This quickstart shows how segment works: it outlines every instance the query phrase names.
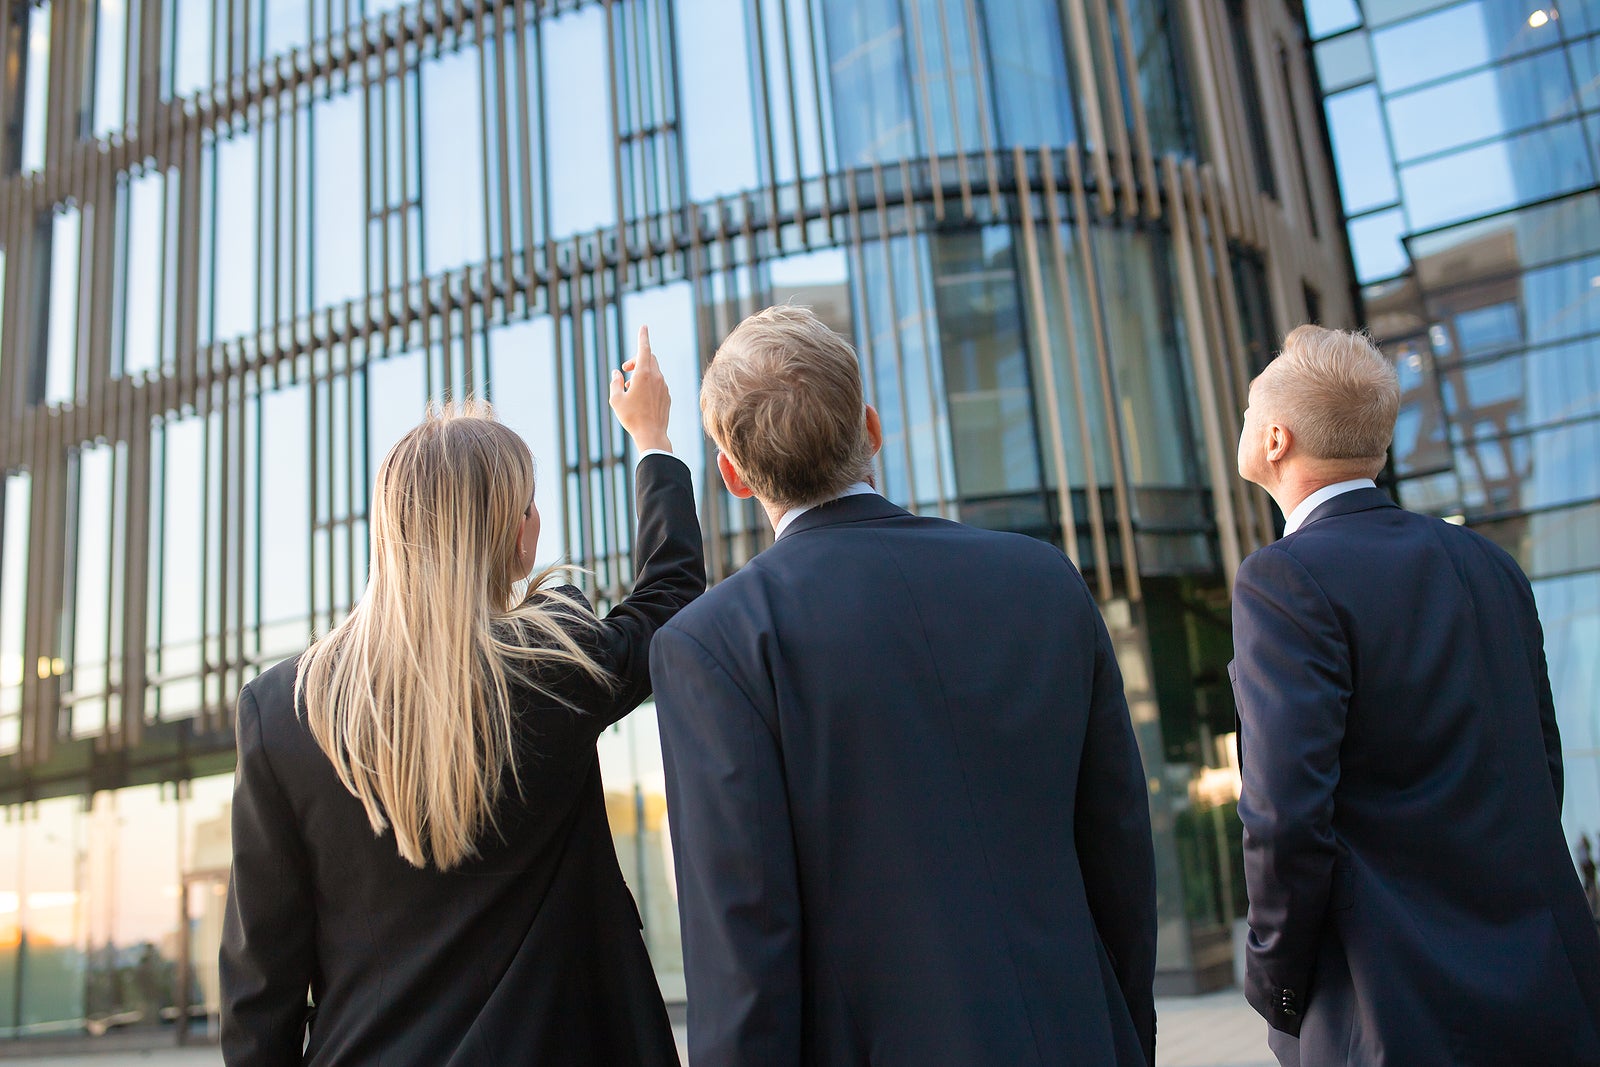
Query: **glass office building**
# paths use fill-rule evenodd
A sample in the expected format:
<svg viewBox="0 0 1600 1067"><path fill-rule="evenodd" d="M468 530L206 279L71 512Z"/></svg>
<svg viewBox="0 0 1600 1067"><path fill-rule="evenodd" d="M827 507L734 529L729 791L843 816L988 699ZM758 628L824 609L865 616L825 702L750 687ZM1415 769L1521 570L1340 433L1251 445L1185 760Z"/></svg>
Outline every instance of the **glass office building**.
<svg viewBox="0 0 1600 1067"><path fill-rule="evenodd" d="M1600 831L1600 309L1600 7L1592 0L1555 4L1534 0L1310 0L1306 6L1366 319L1398 365L1405 393L1392 461L1402 504L1472 526L1511 552L1530 576L1542 620L1566 767L1564 821L1571 841Z"/></svg>
<svg viewBox="0 0 1600 1067"><path fill-rule="evenodd" d="M761 514L721 490L693 403L699 371L740 316L774 301L806 302L856 341L886 433L877 484L908 508L1057 541L1084 570L1115 633L1146 765L1160 867L1162 988L1205 989L1231 975L1230 928L1241 906L1226 592L1241 556L1274 534L1268 501L1232 474L1246 380L1286 328L1305 319L1355 321L1345 239L1299 7L1276 0L307 0L5 0L0 161L0 1036L165 1031L202 1040L216 1019L216 937L227 876L232 701L242 683L332 625L361 595L367 564L367 503L376 462L433 398L488 396L538 457L543 557L582 564L597 602L614 602L630 581L631 456L605 405L607 375L647 322L678 398L671 433L695 473L713 578L728 575L771 539ZM613 828L668 998L684 990L655 712L647 705L600 742Z"/></svg>

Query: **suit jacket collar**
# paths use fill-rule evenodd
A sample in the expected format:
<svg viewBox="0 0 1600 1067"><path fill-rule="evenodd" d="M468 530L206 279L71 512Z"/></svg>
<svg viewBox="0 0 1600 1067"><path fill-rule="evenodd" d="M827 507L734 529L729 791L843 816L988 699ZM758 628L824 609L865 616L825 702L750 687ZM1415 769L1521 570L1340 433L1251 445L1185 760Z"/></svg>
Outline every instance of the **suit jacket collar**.
<svg viewBox="0 0 1600 1067"><path fill-rule="evenodd" d="M1319 505L1295 532L1300 532L1320 521L1327 518L1386 507L1393 508L1400 507L1383 488L1362 488L1340 494Z"/></svg>
<svg viewBox="0 0 1600 1067"><path fill-rule="evenodd" d="M777 540L781 541L804 531L821 527L909 515L906 510L892 503L877 493L870 493L839 498L816 506L806 511L793 520Z"/></svg>

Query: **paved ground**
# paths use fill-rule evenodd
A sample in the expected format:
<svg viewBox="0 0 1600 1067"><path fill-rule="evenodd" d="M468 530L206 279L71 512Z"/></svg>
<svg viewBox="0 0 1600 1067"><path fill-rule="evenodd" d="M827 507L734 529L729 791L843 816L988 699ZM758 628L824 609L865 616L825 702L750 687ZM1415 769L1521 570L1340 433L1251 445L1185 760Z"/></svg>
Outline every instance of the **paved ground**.
<svg viewBox="0 0 1600 1067"><path fill-rule="evenodd" d="M1277 1067L1266 1046L1265 1025L1235 990L1192 998L1169 998L1158 1001L1158 1067ZM167 1049L86 1054L69 1054L13 1058L4 1043L0 1043L0 1061L7 1067L199 1067L220 1067L222 1061L217 1049ZM681 1052L684 1032L679 1027L678 1034Z"/></svg>

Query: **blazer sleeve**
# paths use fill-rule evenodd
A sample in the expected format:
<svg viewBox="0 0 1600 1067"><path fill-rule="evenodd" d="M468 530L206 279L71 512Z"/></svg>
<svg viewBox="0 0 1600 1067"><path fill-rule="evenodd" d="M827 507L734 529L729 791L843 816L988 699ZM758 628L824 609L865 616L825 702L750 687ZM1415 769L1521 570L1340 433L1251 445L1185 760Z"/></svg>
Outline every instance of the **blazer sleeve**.
<svg viewBox="0 0 1600 1067"><path fill-rule="evenodd" d="M671 818L687 985L689 1061L699 1067L784 1067L801 1063L801 919L797 867L780 748L775 734L727 669L691 636L672 626L659 633L651 656Z"/></svg>
<svg viewBox="0 0 1600 1067"><path fill-rule="evenodd" d="M1558 815L1563 807L1564 779L1561 740L1550 680L1542 626L1538 618L1536 605L1526 578L1519 574L1527 595L1527 609L1530 621L1530 649L1531 667L1538 700L1541 729Z"/></svg>
<svg viewBox="0 0 1600 1067"><path fill-rule="evenodd" d="M308 1016L307 1002L315 968L314 915L308 859L293 814L271 766L265 743L260 712L248 684L241 692L236 720L238 759L232 807L233 863L219 960L221 988L221 1048L228 1067L270 1067L301 1064Z"/></svg>
<svg viewBox="0 0 1600 1067"><path fill-rule="evenodd" d="M1290 553L1271 545L1247 558L1236 576L1233 620L1236 656L1232 671L1241 732L1242 788L1239 812L1244 828L1244 859L1249 900L1246 997L1273 1028L1297 1036L1309 998L1315 958L1325 920L1338 848L1332 828L1334 796L1340 778L1340 752L1353 685L1347 639L1328 599L1303 566Z"/></svg>
<svg viewBox="0 0 1600 1067"><path fill-rule="evenodd" d="M707 588L703 550L690 473L684 461L670 454L659 453L645 456L638 465L635 487L638 527L634 545L636 576L632 591L600 621L598 627L580 626L579 638L612 674L617 686L609 689L584 680L570 680L562 687L573 704L588 713L581 718L588 732L597 735L642 703L651 693L649 650L655 632ZM569 586L561 592L581 601L580 592Z"/></svg>
<svg viewBox="0 0 1600 1067"><path fill-rule="evenodd" d="M1092 701L1075 797L1075 838L1089 906L1135 1026L1148 1063L1154 1064L1156 1021L1153 987L1156 960L1157 912L1156 884L1148 792L1119 669L1104 620L1080 577L1076 578L1097 632Z"/></svg>

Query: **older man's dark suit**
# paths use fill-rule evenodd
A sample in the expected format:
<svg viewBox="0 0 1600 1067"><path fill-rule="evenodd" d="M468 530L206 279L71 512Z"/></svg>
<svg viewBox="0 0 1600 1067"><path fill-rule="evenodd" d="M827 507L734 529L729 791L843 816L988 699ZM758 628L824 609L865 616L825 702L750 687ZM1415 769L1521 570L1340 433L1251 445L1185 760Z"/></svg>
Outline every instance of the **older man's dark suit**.
<svg viewBox="0 0 1600 1067"><path fill-rule="evenodd" d="M1329 1064L1542 1067L1600 1063L1600 943L1565 846L1560 819L1562 784L1560 749L1539 624L1529 583L1508 554L1472 531L1404 511L1378 489L1359 489L1321 504L1301 529L1249 557L1236 583L1234 680L1241 725L1242 800L1250 921L1247 997L1281 1035L1273 1043L1282 1059L1312 1067Z"/></svg>
<svg viewBox="0 0 1600 1067"><path fill-rule="evenodd" d="M1039 541L913 516L875 495L844 498L801 515L778 541L657 634L652 656L683 920L690 1060L697 1067L824 1065L1146 1065L1154 1052L1155 892L1147 794L1119 675L1105 627L1081 577L1058 550Z"/></svg>

